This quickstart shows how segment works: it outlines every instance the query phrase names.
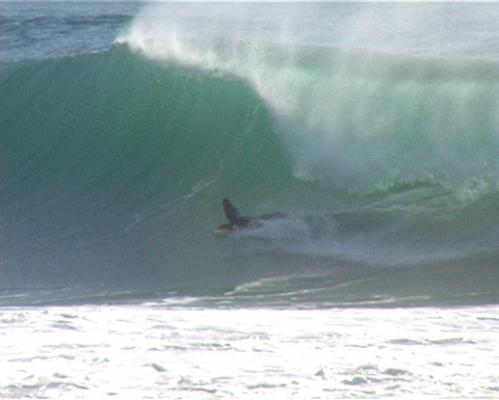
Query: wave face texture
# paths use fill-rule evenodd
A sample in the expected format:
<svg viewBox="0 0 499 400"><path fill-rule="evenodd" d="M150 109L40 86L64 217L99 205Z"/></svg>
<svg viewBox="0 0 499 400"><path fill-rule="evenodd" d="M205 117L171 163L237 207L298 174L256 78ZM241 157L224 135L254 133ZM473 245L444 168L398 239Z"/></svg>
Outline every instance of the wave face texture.
<svg viewBox="0 0 499 400"><path fill-rule="evenodd" d="M499 296L499 65L496 59L432 54L428 57L401 52L384 52L372 45L365 49L284 40L266 41L260 37L237 35L223 25L226 10L219 11L219 23L204 36L193 27L189 7L174 15L162 16L157 5L138 15L110 49L105 51L7 65L2 68L0 87L2 136L0 288L10 294L22 289L73 288L68 298L78 299L78 290L102 294L108 300L125 292L133 296L198 295L206 301L240 304L306 304L329 305L457 303L497 303ZM286 218L266 222L260 229L244 231L223 239L212 236L213 227L225 222L221 201L227 195L246 216L279 211L287 212Z"/></svg>

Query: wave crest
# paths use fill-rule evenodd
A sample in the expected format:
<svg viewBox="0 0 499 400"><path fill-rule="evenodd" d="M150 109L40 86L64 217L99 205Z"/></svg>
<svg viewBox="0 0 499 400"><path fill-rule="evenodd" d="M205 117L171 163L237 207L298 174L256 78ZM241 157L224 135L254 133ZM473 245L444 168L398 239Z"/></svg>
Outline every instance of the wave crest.
<svg viewBox="0 0 499 400"><path fill-rule="evenodd" d="M244 35L244 27L217 28L213 25L202 31L193 24L202 21L214 24L225 19L212 15L204 18L189 8L180 16L151 15L159 9L155 6L138 15L126 33L117 40L149 58L238 77L252 86L273 112L286 152L291 155L296 177L330 183L349 189L372 189L377 185L405 181L430 180L457 189L465 182L482 179L499 181L499 116L499 64L489 61L442 58L423 58L339 47L303 46L280 35L273 37Z"/></svg>

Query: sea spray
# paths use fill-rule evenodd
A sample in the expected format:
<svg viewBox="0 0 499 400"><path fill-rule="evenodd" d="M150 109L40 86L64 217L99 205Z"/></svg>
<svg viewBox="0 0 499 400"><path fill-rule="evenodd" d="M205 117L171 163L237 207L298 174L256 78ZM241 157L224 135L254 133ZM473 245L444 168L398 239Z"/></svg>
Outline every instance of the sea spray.
<svg viewBox="0 0 499 400"><path fill-rule="evenodd" d="M389 54L370 44L379 42L371 40L368 50L343 48L341 41L331 46L300 46L294 38L280 35L276 38L243 36L232 31L233 25L226 31L213 28L220 17L216 10L204 17L208 24L208 35L200 35L192 24L199 17L195 10L188 10L170 24L170 15L161 14L162 7L156 5L143 12L117 41L151 59L185 66L210 73L222 73L239 78L251 85L264 100L281 126L279 133L287 151L293 159L295 175L302 178L323 181L349 189L358 190L400 182L433 182L456 188L467 187L472 180L483 179L493 182L499 182L499 134L496 121L499 114L499 64L494 61L466 60L440 57L423 58L405 54ZM346 41L353 36L351 32L342 38Z"/></svg>

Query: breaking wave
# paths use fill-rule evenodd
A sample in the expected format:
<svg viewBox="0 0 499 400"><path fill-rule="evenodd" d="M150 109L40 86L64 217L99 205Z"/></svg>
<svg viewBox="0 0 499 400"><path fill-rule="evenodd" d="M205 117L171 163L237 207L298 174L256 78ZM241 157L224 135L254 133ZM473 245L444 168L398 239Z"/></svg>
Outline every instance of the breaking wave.
<svg viewBox="0 0 499 400"><path fill-rule="evenodd" d="M22 287L41 288L72 285L112 292L119 286L152 296L169 294L204 295L222 302L315 302L319 304L353 304L417 302L496 302L499 250L499 66L493 61L416 57L365 50L245 40L215 34L202 38L178 26L161 28L139 17L108 51L4 66L0 76L2 169L1 189L1 288L8 292ZM223 239L213 238L212 229L225 220L219 201L228 195L244 214L255 215L276 211L286 211L287 218L266 223L262 228Z"/></svg>

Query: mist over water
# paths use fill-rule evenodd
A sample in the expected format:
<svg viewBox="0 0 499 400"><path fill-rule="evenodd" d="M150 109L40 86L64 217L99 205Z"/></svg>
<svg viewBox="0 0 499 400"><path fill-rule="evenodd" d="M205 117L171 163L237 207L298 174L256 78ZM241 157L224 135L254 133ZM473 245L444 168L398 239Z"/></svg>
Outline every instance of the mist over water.
<svg viewBox="0 0 499 400"><path fill-rule="evenodd" d="M1 113L3 161L1 185L4 258L0 262L5 301L45 301L44 289L51 288L49 297L105 301L110 299L195 295L202 304L308 304L323 305L496 303L498 298L499 220L499 50L494 41L499 8L492 4L154 4L123 12L120 17L82 19L74 8L56 19L36 20L48 30L65 25L68 30L64 48L32 47L25 42L26 59L10 45L0 77L0 95L5 111ZM224 239L214 238L211 231L225 220L220 201L228 195L246 216L283 210L288 217ZM87 27L113 32L112 40L66 51L80 26ZM15 297L27 287L37 294L24 300ZM6 13L7 26L23 16ZM21 41L15 30L2 32Z"/></svg>
<svg viewBox="0 0 499 400"><path fill-rule="evenodd" d="M497 156L498 75L495 50L485 54L465 36L459 37L441 27L442 19L447 25L449 8L436 5L425 7L415 5L353 6L345 6L341 20L320 18L324 5L308 6L304 15L300 8L291 6L285 18L277 18L281 10L275 6L263 11L249 5L242 20L240 7L222 5L202 11L209 26L199 23L199 9L194 7L172 9L163 5L149 6L137 17L126 34L117 40L152 59L188 66L210 72L221 72L236 76L248 82L265 101L283 127L280 132L287 150L293 157L295 173L298 177L321 180L348 188L391 183L395 181L435 181L452 185L461 185L475 179L484 179L493 186L497 186ZM437 46L444 41L455 42L452 51ZM325 25L311 23L316 18ZM278 19L277 27L270 25Z"/></svg>

